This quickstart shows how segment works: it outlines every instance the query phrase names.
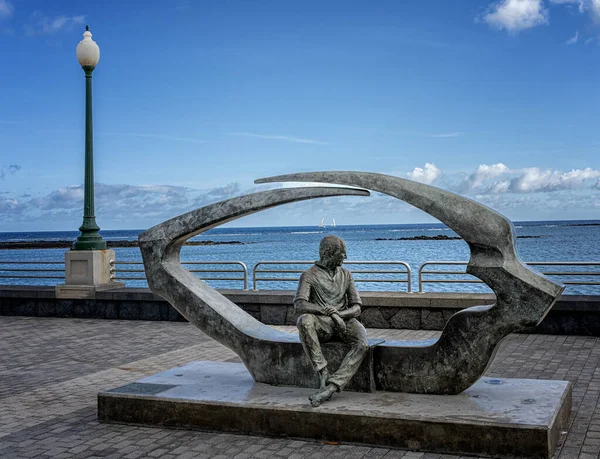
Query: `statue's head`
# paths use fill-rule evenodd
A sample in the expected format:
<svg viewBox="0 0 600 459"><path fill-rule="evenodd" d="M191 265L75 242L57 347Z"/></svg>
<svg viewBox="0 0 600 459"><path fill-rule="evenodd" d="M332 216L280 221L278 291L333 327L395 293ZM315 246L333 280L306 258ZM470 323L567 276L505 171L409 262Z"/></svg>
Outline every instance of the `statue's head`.
<svg viewBox="0 0 600 459"><path fill-rule="evenodd" d="M326 236L321 240L319 249L320 263L329 269L334 269L339 266L341 266L346 256L346 246L344 241L337 236Z"/></svg>

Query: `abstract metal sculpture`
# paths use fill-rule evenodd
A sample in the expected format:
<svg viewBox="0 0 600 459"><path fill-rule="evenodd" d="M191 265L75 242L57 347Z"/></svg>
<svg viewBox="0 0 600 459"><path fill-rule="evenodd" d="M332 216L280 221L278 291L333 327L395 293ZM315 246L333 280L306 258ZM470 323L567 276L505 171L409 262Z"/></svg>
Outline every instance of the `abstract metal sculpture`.
<svg viewBox="0 0 600 459"><path fill-rule="evenodd" d="M458 195L431 186L381 174L358 172L312 172L287 175L262 179L256 183L291 181L333 183L369 189L396 197L425 211L450 227L466 241L471 251L467 272L483 280L497 295L496 305L471 307L454 314L448 321L439 339L420 342L390 341L377 345L374 350L374 379L378 389L414 393L457 394L471 386L485 371L502 339L511 333L523 331L540 323L563 290L562 286L533 271L523 264L516 254L514 231L509 220L486 206ZM306 375L313 375L297 336L274 330L253 318L185 269L178 260L181 246L189 238L211 228L243 216L281 204L320 197L349 195L368 196L368 192L362 189L306 187L265 191L216 203L171 219L140 234L139 241L150 288L168 301L189 321L213 338L236 352L256 381L270 384L315 387L316 382Z"/></svg>

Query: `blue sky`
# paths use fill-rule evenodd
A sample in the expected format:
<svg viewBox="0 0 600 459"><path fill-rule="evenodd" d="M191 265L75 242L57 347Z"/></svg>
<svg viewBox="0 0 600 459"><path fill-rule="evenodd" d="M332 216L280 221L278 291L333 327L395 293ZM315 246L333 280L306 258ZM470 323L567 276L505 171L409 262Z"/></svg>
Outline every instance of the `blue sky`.
<svg viewBox="0 0 600 459"><path fill-rule="evenodd" d="M418 180L470 196L517 220L600 219L600 0L399 1L278 1L92 0L86 1L0 0L0 231L75 230L81 224L84 147L84 77L74 53L87 23L102 53L94 75L94 140L97 221L103 229L145 228L204 204L260 189L252 180L276 174L316 170L357 170L379 172ZM311 225L331 216L340 224L430 222L428 215L380 195L369 198L336 198L286 206L238 221L240 225Z"/></svg>

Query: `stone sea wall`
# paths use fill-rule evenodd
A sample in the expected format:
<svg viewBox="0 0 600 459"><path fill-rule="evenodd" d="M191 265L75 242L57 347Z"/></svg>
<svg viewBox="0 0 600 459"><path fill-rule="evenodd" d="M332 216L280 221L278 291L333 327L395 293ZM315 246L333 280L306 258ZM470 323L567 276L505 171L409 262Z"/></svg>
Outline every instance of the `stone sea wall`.
<svg viewBox="0 0 600 459"><path fill-rule="evenodd" d="M135 320L184 321L183 317L164 300L147 289L126 288L97 292L94 298L84 299L56 299L54 287L22 286L0 286L0 316L66 317ZM450 316L459 310L472 306L494 303L494 294L436 293L362 292L361 296L363 301L362 323L369 328L414 329L441 330ZM600 336L600 295L563 295L540 325L531 331L538 333ZM275 325L294 325L297 316L292 305L293 291L266 291L219 290L226 297L263 323Z"/></svg>

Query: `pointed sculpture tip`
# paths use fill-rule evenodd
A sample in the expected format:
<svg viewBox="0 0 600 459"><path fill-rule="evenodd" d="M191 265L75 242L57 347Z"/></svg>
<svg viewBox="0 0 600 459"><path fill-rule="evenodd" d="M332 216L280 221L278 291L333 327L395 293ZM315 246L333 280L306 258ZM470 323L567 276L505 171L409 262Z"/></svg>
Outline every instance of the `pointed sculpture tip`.
<svg viewBox="0 0 600 459"><path fill-rule="evenodd" d="M326 180L323 182L318 181L320 180L313 180L315 175L332 174L337 174L343 171L313 171L311 172L301 172L285 174L267 177L260 178L254 181L255 184L271 183L276 182L295 182L302 181L318 183L336 183L334 181Z"/></svg>
<svg viewBox="0 0 600 459"><path fill-rule="evenodd" d="M256 184L261 184L279 182L298 181L292 178L293 174L286 174L288 175L283 175L267 177L257 179L253 182ZM349 194L347 195L366 196L371 196L370 191L366 189L358 187L343 186L339 186L333 187L330 186L326 188L335 188L339 190L343 190Z"/></svg>
<svg viewBox="0 0 600 459"><path fill-rule="evenodd" d="M289 180L285 180L291 176L289 175L295 175L293 174L283 174L285 175L281 175L266 177L260 178L255 180L254 183L257 184L269 183L278 182L284 182Z"/></svg>
<svg viewBox="0 0 600 459"><path fill-rule="evenodd" d="M89 31L89 25L86 25L86 31Z"/></svg>

